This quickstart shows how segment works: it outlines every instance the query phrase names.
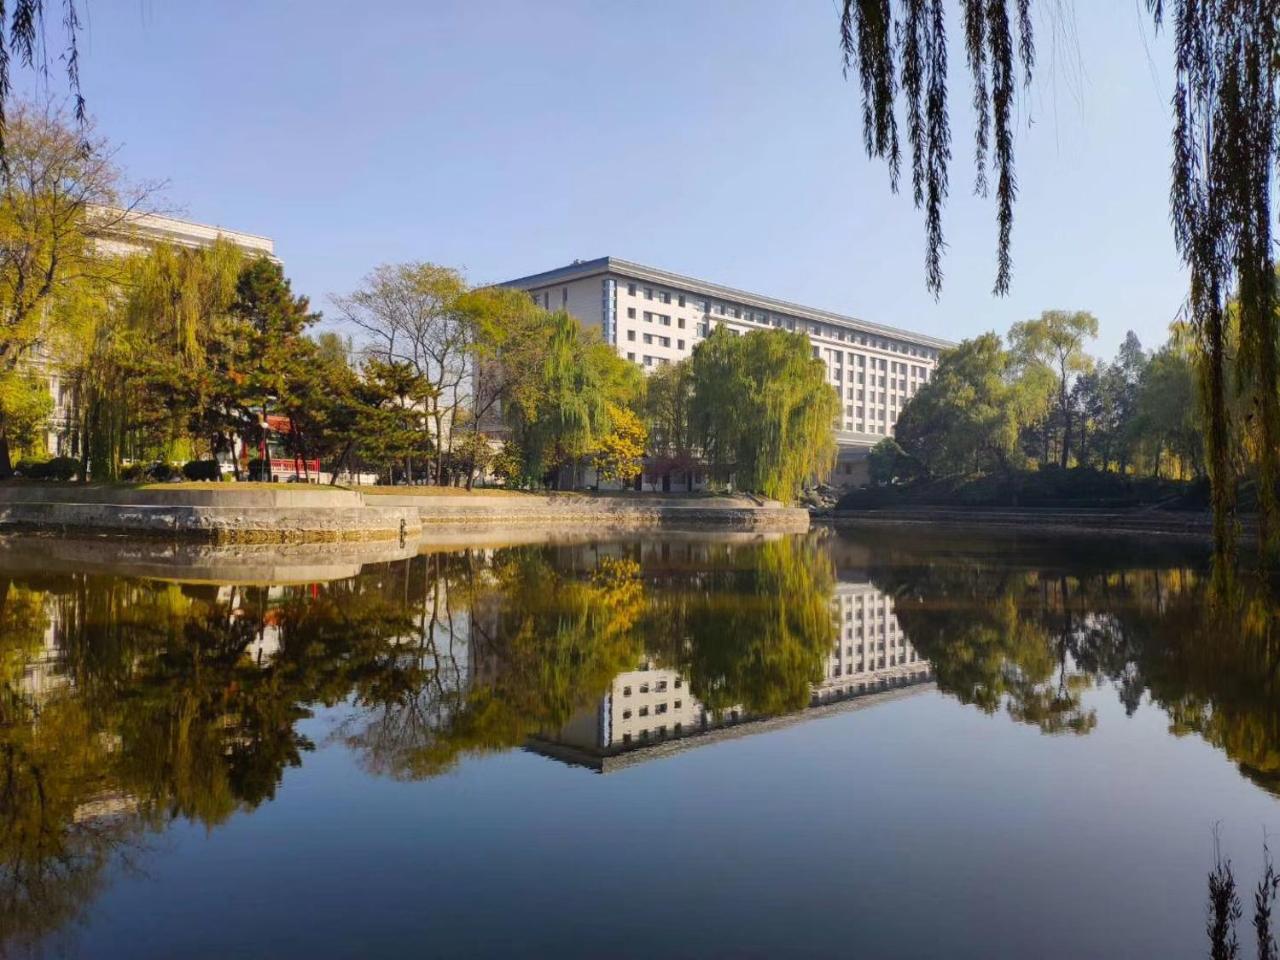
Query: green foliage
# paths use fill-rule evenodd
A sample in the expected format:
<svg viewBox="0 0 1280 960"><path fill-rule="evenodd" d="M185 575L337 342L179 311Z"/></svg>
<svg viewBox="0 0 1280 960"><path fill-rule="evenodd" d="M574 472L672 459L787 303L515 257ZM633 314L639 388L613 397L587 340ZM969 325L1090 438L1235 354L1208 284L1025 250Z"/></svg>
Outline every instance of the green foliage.
<svg viewBox="0 0 1280 960"><path fill-rule="evenodd" d="M996 334L990 332L942 353L931 380L922 386L900 414L895 434L903 450L934 476L957 476L1012 470L1025 460L1019 446L1020 431L1041 419L1049 404L1052 387L1039 366L1019 372Z"/></svg>
<svg viewBox="0 0 1280 960"><path fill-rule="evenodd" d="M507 412L528 478L536 482L550 475L556 483L561 469L574 471L610 431L609 402L613 395L632 390L635 381L621 371L616 353L599 342L570 315L561 311L544 317L545 347L539 360L528 364L521 381L512 385Z"/></svg>
<svg viewBox="0 0 1280 960"><path fill-rule="evenodd" d="M520 451L517 445L511 442L504 442L494 455L490 468L494 476L508 485L519 485L527 473L521 458Z"/></svg>
<svg viewBox="0 0 1280 960"><path fill-rule="evenodd" d="M6 374L0 371L0 441L6 448L6 455L0 458L0 477L9 468L7 450L25 449L33 446L52 409L53 402L46 384L26 371L16 369Z"/></svg>
<svg viewBox="0 0 1280 960"><path fill-rule="evenodd" d="M69 481L75 478L80 469L80 463L76 459L67 457L56 457L46 460L28 459L20 460L16 466L17 472L26 479L42 480Z"/></svg>
<svg viewBox="0 0 1280 960"><path fill-rule="evenodd" d="M1068 508L1091 507L1126 508L1155 505L1168 502L1171 508L1202 509L1196 485L1190 482L1106 471L1090 467L1073 467L1066 470L1053 465L974 476L965 475L915 479L910 482L850 491L839 500L838 509L854 510L878 507L911 506L1036 507Z"/></svg>
<svg viewBox="0 0 1280 960"><path fill-rule="evenodd" d="M788 502L797 498L805 485L829 472L836 456L832 425L839 412L839 398L826 382L826 370L812 355L807 336L778 330L754 331L738 338L721 325L695 347L690 363L693 396L689 421L714 475L743 489Z"/></svg>
<svg viewBox="0 0 1280 960"><path fill-rule="evenodd" d="M469 431L453 441L453 455L457 460L464 476L466 488L471 489L477 476L485 473L493 462L495 455L493 444L484 434L474 431Z"/></svg>
<svg viewBox="0 0 1280 960"><path fill-rule="evenodd" d="M221 481L221 469L217 460L194 460L184 464L181 471L184 478L190 481Z"/></svg>
<svg viewBox="0 0 1280 960"><path fill-rule="evenodd" d="M1064 468L1068 465L1072 440L1072 422L1071 383L1073 375L1085 374L1093 370L1094 360L1085 351L1086 341L1097 337L1098 320L1089 312L1043 311L1039 318L1014 324L1009 333L1009 343L1014 363L1029 377L1036 375L1054 377L1057 400L1057 428L1060 432L1059 463Z"/></svg>
<svg viewBox="0 0 1280 960"><path fill-rule="evenodd" d="M869 479L873 485L884 486L912 479L916 476L920 468L918 463L892 438L885 438L877 443L867 454Z"/></svg>

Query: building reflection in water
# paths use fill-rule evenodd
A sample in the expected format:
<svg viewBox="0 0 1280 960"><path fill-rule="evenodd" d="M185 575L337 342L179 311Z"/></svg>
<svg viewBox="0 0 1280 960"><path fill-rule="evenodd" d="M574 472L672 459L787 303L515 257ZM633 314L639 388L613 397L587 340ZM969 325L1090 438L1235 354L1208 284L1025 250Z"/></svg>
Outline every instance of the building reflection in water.
<svg viewBox="0 0 1280 960"><path fill-rule="evenodd" d="M839 709L870 706L927 689L932 677L930 666L912 646L893 611L893 599L864 581L837 583L831 601L833 640L821 680L812 684L809 707L795 713L776 717L753 714L740 705L718 712L710 710L690 692L685 676L649 657L635 669L618 674L596 708L584 708L559 731L530 738L530 750L602 773L728 737L745 735L812 718Z"/></svg>

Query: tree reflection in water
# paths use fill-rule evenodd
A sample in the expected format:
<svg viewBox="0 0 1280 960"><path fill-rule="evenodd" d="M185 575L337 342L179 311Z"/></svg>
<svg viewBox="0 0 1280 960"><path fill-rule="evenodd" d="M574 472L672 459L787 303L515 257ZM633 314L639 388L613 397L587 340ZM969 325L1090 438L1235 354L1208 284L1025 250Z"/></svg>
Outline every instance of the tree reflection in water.
<svg viewBox="0 0 1280 960"><path fill-rule="evenodd" d="M72 922L103 881L106 866L176 819L214 826L273 797L285 772L314 747L300 723L320 707L339 707L345 719L335 736L371 773L405 779L432 777L470 756L513 748L598 706L614 677L645 662L675 672L708 713L778 714L807 707L839 636L829 606L838 581L867 581L891 597L900 628L932 667L939 689L963 702L1051 733L1088 734L1098 721L1084 694L1102 681L1110 682L1131 713L1146 696L1168 714L1173 733L1199 735L1229 755L1253 782L1280 794L1280 711L1275 602L1262 582L1244 578L1215 594L1199 555L1104 556L1080 547L988 546L947 539L895 538L797 537L738 543L696 538L454 551L368 566L356 578L309 586L182 585L99 575L0 574L0 925L7 947L35 942Z"/></svg>

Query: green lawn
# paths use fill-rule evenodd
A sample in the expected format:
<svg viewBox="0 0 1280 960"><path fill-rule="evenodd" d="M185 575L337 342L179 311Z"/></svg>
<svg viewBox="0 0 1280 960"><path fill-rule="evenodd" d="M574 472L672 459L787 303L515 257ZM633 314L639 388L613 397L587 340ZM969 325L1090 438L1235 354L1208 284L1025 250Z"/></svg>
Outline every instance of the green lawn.
<svg viewBox="0 0 1280 960"><path fill-rule="evenodd" d="M477 487L469 491L462 487L420 486L397 486L379 485L377 486L359 486L350 488L365 494L374 495L400 495L429 497L454 496L498 497L512 497L527 496L528 492L496 488L483 488Z"/></svg>

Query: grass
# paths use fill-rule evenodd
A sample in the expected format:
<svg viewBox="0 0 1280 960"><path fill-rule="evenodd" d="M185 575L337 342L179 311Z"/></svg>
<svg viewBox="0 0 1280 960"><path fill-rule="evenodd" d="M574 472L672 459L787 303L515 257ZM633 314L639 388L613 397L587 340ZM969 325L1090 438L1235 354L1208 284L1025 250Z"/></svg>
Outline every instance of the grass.
<svg viewBox="0 0 1280 960"><path fill-rule="evenodd" d="M374 495L400 495L430 497L455 496L498 497L511 497L526 496L528 492L501 488L486 488L476 487L469 491L462 487L418 486L398 486L378 485L376 486L359 486L350 488L365 494Z"/></svg>

